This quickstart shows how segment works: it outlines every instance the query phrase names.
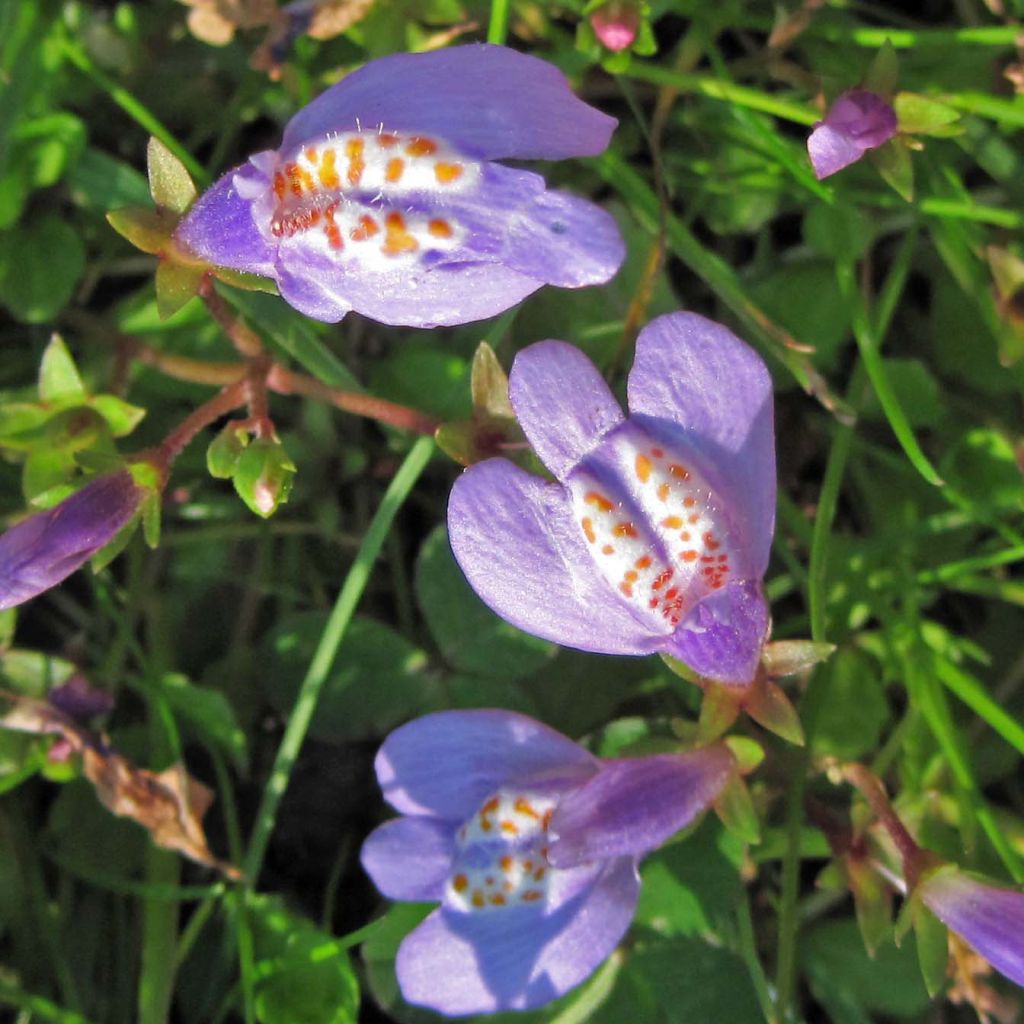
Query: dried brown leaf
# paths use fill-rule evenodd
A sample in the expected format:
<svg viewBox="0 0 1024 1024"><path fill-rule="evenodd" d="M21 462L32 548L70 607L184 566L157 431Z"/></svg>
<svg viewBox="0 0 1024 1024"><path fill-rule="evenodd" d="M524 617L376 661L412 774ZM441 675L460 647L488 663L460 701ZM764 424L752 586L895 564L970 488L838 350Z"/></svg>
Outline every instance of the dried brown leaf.
<svg viewBox="0 0 1024 1024"><path fill-rule="evenodd" d="M190 776L180 762L158 773L139 768L110 748L105 737L98 736L79 726L68 716L44 701L3 693L12 703L10 710L0 718L0 728L42 735L58 735L62 743L81 755L84 775L93 783L100 802L115 815L132 819L148 830L155 845L178 852L198 863L217 869L227 877L237 879L242 875L234 866L215 857L208 846L200 821L213 802L213 791Z"/></svg>

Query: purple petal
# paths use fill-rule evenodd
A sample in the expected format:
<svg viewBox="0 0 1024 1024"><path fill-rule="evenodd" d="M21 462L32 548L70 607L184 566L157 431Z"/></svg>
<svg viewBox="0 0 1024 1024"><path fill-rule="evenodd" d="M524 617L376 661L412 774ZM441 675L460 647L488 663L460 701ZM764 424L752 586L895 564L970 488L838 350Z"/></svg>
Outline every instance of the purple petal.
<svg viewBox="0 0 1024 1024"><path fill-rule="evenodd" d="M876 148L894 136L898 129L898 120L892 105L879 95L868 90L856 89L842 94L838 97L827 114L824 123L858 142L862 149Z"/></svg>
<svg viewBox="0 0 1024 1024"><path fill-rule="evenodd" d="M680 755L659 755L604 763L596 776L561 799L549 826L553 840L547 857L555 867L566 867L591 861L627 855L643 856L690 823L714 801L736 767L729 749L719 745Z"/></svg>
<svg viewBox="0 0 1024 1024"><path fill-rule="evenodd" d="M135 484L130 472L121 471L97 478L53 508L35 514L15 525L0 537L0 609L13 607L56 585L80 567L115 537L137 512L145 493Z"/></svg>
<svg viewBox="0 0 1024 1024"><path fill-rule="evenodd" d="M621 408L593 363L577 348L560 341L544 341L529 346L517 355L510 374L509 395L518 420L540 459L558 479L564 480L576 464L592 450L606 434L625 420Z"/></svg>
<svg viewBox="0 0 1024 1024"><path fill-rule="evenodd" d="M492 709L437 712L408 723L391 733L380 748L374 765L385 799L402 814L428 814L456 824L469 817L489 795L505 784L537 777L572 778L595 771L597 760L565 736L524 715Z"/></svg>
<svg viewBox="0 0 1024 1024"><path fill-rule="evenodd" d="M451 1016L533 1008L549 1002L582 982L612 953L628 927L635 909L640 884L632 858L622 858L593 870L593 882L559 905L535 909L520 906L498 911L462 914L443 909L434 912L401 943L396 962L398 981L405 1000Z"/></svg>
<svg viewBox="0 0 1024 1024"><path fill-rule="evenodd" d="M554 286L572 288L605 283L615 275L625 258L625 245L614 218L595 204L563 192L544 192L533 205L520 211L509 223L507 249L502 262L511 268Z"/></svg>
<svg viewBox="0 0 1024 1024"><path fill-rule="evenodd" d="M109 714L113 710L115 702L113 694L109 691L92 686L84 675L76 672L64 683L49 690L46 698L48 703L72 719L84 721L96 716Z"/></svg>
<svg viewBox="0 0 1024 1024"><path fill-rule="evenodd" d="M577 99L560 70L543 61L497 45L477 44L418 54L396 54L373 61L331 88L294 116L285 130L283 148L290 149L326 133L383 127L390 131L436 134L467 154L483 158L557 159L596 154L605 149L616 121Z"/></svg>
<svg viewBox="0 0 1024 1024"><path fill-rule="evenodd" d="M266 276L273 276L276 245L271 244L258 230L253 214L253 199L239 195L238 183L250 183L253 190L261 187L270 192L270 177L256 165L265 162L270 153L257 154L244 165L224 175L196 201L176 229L175 239L194 254L215 265Z"/></svg>
<svg viewBox="0 0 1024 1024"><path fill-rule="evenodd" d="M666 652L682 661L702 677L729 685L745 685L753 680L760 661L762 649L768 635L770 621L768 607L758 582L747 581L730 584L701 601L671 637Z"/></svg>
<svg viewBox="0 0 1024 1024"><path fill-rule="evenodd" d="M1018 985L1024 986L1024 893L997 887L974 878L963 871L941 870L923 880L917 890L920 897L937 918L975 949L999 971Z"/></svg>
<svg viewBox="0 0 1024 1024"><path fill-rule="evenodd" d="M311 234L299 234L281 243L276 275L281 294L288 303L309 317L327 322L336 322L351 310L384 324L423 327L455 325L485 319L501 313L541 287L542 282L497 263L470 263L433 266L422 263L405 264L388 272L361 272L357 263L333 258L321 249Z"/></svg>
<svg viewBox="0 0 1024 1024"><path fill-rule="evenodd" d="M686 431L685 442L696 450L709 469L713 468L723 484L723 497L730 500L730 511L746 540L754 573L762 576L769 559L776 501L776 479L771 378L761 358L727 328L694 313L676 313L656 318L641 331L637 341L635 361L627 382L630 412L669 421Z"/></svg>
<svg viewBox="0 0 1024 1024"><path fill-rule="evenodd" d="M823 121L816 125L807 142L809 156L817 178L822 179L859 160L865 151L882 145L897 133L898 122L894 109L884 98L870 91L857 89L848 91L837 98Z"/></svg>
<svg viewBox="0 0 1024 1024"><path fill-rule="evenodd" d="M807 141L808 154L816 177L821 180L839 171L862 158L866 148L844 132L836 130L823 122L814 128Z"/></svg>
<svg viewBox="0 0 1024 1024"><path fill-rule="evenodd" d="M608 654L648 654L663 645L666 638L645 628L630 612L601 575L587 547L564 490L527 473L503 459L492 459L469 468L456 482L449 497L448 524L451 549L471 585L484 602L505 620L532 634L567 646Z"/></svg>
<svg viewBox="0 0 1024 1024"><path fill-rule="evenodd" d="M403 817L386 823L373 831L363 845L360 857L362 865L382 894L391 899L419 902L442 900L455 853L454 833L451 825L431 818Z"/></svg>

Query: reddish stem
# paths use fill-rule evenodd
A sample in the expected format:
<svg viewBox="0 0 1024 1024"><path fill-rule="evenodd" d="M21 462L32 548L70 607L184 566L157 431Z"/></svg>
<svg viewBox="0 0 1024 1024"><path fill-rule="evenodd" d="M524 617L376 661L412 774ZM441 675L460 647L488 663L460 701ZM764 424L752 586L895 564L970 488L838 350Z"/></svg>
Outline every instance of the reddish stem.
<svg viewBox="0 0 1024 1024"><path fill-rule="evenodd" d="M246 364L239 362L210 362L167 353L141 342L133 340L126 346L131 357L142 364L150 366L175 379L194 383L221 386L225 386L245 377L247 371Z"/></svg>
<svg viewBox="0 0 1024 1024"><path fill-rule="evenodd" d="M242 378L225 387L214 397L195 410L161 442L157 449L159 461L165 470L177 457L180 453L201 431L221 417L241 406L246 405L248 400L249 379Z"/></svg>
<svg viewBox="0 0 1024 1024"><path fill-rule="evenodd" d="M271 368L266 378L266 386L274 392L285 395L298 394L328 402L344 411L376 420L401 429L429 436L433 435L441 424L439 419L408 407L369 395L332 388L310 377L295 373L275 363Z"/></svg>
<svg viewBox="0 0 1024 1024"><path fill-rule="evenodd" d="M263 346L261 338L239 318L220 295L215 290L211 279L207 276L200 288L199 293L214 319L227 335L239 353L248 358L255 358L263 355Z"/></svg>
<svg viewBox="0 0 1024 1024"><path fill-rule="evenodd" d="M915 841L893 809L881 780L862 764L851 762L842 766L842 776L858 790L867 802L878 820L888 832L901 857L908 890L912 889L915 881L927 861L928 856Z"/></svg>

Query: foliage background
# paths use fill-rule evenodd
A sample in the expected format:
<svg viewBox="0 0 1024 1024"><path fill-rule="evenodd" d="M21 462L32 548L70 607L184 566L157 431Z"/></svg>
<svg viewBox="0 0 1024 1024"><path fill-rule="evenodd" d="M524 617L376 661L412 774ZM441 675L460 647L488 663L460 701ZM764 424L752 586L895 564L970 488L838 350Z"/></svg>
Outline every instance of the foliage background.
<svg viewBox="0 0 1024 1024"><path fill-rule="evenodd" d="M521 1021L757 1021L789 1007L803 1020L971 1019L967 1006L930 1010L909 939L867 960L844 892L813 887L829 848L803 814L805 792L844 815L851 799L820 773L820 757L861 758L885 776L923 842L967 865L1018 883L1024 876L1022 580L1021 277L994 278L992 262L1022 256L1021 0L933 0L912 4L653 0L637 54L610 57L587 31L582 3L517 0L509 8L509 43L561 65L587 99L621 119L608 154L545 169L549 181L595 196L617 215L630 246L628 264L608 288L577 293L542 291L500 321L426 333L387 328L352 315L337 327L307 322L272 297L230 293L276 356L338 387L350 383L451 420L470 415L468 372L477 343L488 339L507 368L517 348L545 336L580 344L621 387L636 326L655 314L686 307L726 321L766 355L776 381L781 504L769 584L777 638L812 636L840 645L831 661L791 687L811 742L803 751L763 737L769 756L753 782L763 841L747 849L712 820L646 861L641 906L627 945L581 990ZM75 664L118 699L107 728L116 747L156 771L179 757L218 793L206 823L212 848L241 865L263 865L254 891L149 846L139 827L106 814L73 766L47 762L45 740L0 732L0 1002L17 1021L426 1021L432 1015L401 1004L391 966L396 945L425 908L383 905L357 865L360 841L386 815L371 774L374 748L394 725L433 708L495 705L529 712L604 754L650 748L696 714L698 696L657 662L586 656L521 635L484 610L459 576L440 525L457 465L404 435L303 399L275 398L270 412L299 471L289 503L263 523L205 471L203 444L195 443L176 464L156 552L136 540L108 571L80 574L3 622L3 688L40 695ZM92 391L119 394L147 412L121 450L154 444L212 390L164 375L132 357L136 343L194 359L231 360L231 346L198 300L161 321L152 284L153 262L109 229L107 210L148 201L144 149L151 133L184 154L201 185L278 139L286 118L345 71L381 54L485 37L493 12L483 0L349 3L362 17L329 38L298 37L270 75L264 28L241 28L223 47L195 38L178 3L8 1L0 11L0 503L11 517L67 467L75 439L49 436L28 449L11 444L4 408L31 398L43 348L60 330ZM867 160L822 184L813 179L803 143L826 100L863 79L886 38L897 48L901 88L936 97L960 114L961 133L913 151L914 199L906 202ZM310 674L323 683L305 742L277 767L288 788L276 813L266 799L289 713ZM360 545L402 460L379 558ZM357 612L342 637L330 617L340 590ZM1006 1020L1014 1019L1020 993L994 979ZM237 20L257 5L221 4Z"/></svg>

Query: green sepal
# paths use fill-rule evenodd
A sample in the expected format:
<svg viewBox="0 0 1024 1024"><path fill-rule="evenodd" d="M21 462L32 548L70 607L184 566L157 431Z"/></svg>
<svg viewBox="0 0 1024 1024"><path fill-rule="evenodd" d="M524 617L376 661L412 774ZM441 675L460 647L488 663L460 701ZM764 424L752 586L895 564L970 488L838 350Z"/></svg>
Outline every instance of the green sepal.
<svg viewBox="0 0 1024 1024"><path fill-rule="evenodd" d="M708 682L704 686L704 690L695 739L696 745L702 746L716 741L732 726L738 717L745 691L732 689L726 686Z"/></svg>
<svg viewBox="0 0 1024 1024"><path fill-rule="evenodd" d="M906 134L916 134L939 137L948 137L962 134L964 128L960 121L960 113L954 108L942 102L923 95L909 92L900 92L894 97L893 106L896 113L900 132Z"/></svg>
<svg viewBox="0 0 1024 1024"><path fill-rule="evenodd" d="M481 341L474 354L471 369L471 397L474 410L494 417L514 419L514 413L509 399L508 388L508 378L492 347L485 341Z"/></svg>
<svg viewBox="0 0 1024 1024"><path fill-rule="evenodd" d="M11 607L6 609L0 610L0 658L12 647L17 621L17 607Z"/></svg>
<svg viewBox="0 0 1024 1024"><path fill-rule="evenodd" d="M124 437L131 433L146 415L147 410L141 407L133 405L114 395L102 394L88 398L85 403L104 419L113 437Z"/></svg>
<svg viewBox="0 0 1024 1024"><path fill-rule="evenodd" d="M74 453L63 449L39 449L29 453L22 467L22 491L26 502L36 509L50 508L62 501L77 489L71 481L78 466Z"/></svg>
<svg viewBox="0 0 1024 1024"><path fill-rule="evenodd" d="M891 97L895 91L899 74L899 63L897 53L888 37L877 51L873 62L864 79L864 88L885 97Z"/></svg>
<svg viewBox="0 0 1024 1024"><path fill-rule="evenodd" d="M263 518L271 516L282 503L286 502L292 487L296 468L279 441L267 438L254 440L240 456L233 477L233 481L236 491L251 511Z"/></svg>
<svg viewBox="0 0 1024 1024"><path fill-rule="evenodd" d="M97 552L90 560L90 566L93 573L98 573L108 565L125 550L140 525L140 516L136 515L117 533L111 541Z"/></svg>
<svg viewBox="0 0 1024 1024"><path fill-rule="evenodd" d="M949 958L947 929L924 904L918 903L914 915L914 930L919 962L925 986L930 996L935 996L945 985Z"/></svg>
<svg viewBox="0 0 1024 1024"><path fill-rule="evenodd" d="M1001 299L1011 299L1024 288L1024 261L1011 251L995 246L988 246L985 251L986 257L994 280L997 293Z"/></svg>
<svg viewBox="0 0 1024 1024"><path fill-rule="evenodd" d="M204 265L181 263L171 259L161 259L157 265L155 283L158 313L161 320L166 320L179 310L198 293L207 271Z"/></svg>
<svg viewBox="0 0 1024 1024"><path fill-rule="evenodd" d="M223 428L209 445L206 455L207 469L211 476L218 479L229 479L235 474L239 458L249 443L250 437L248 430L236 422L230 422Z"/></svg>
<svg viewBox="0 0 1024 1024"><path fill-rule="evenodd" d="M788 640L768 642L763 649L761 663L769 677L781 677L798 673L828 659L837 647L833 644L804 640Z"/></svg>
<svg viewBox="0 0 1024 1024"><path fill-rule="evenodd" d="M115 230L137 248L144 252L155 255L161 255L172 248L171 236L178 223L178 216L167 210L154 210L147 207L130 206L107 212L106 219Z"/></svg>
<svg viewBox="0 0 1024 1024"><path fill-rule="evenodd" d="M724 826L740 840L747 844L756 844L760 842L760 823L748 787L737 773L726 784L714 804L714 809Z"/></svg>
<svg viewBox="0 0 1024 1024"><path fill-rule="evenodd" d="M212 265L206 269L219 280L241 290L262 292L267 294L278 295L278 290L276 283L271 279L254 274Z"/></svg>
<svg viewBox="0 0 1024 1024"><path fill-rule="evenodd" d="M814 887L824 891L843 892L848 891L849 885L848 875L844 865L839 860L832 860L821 869L815 878Z"/></svg>
<svg viewBox="0 0 1024 1024"><path fill-rule="evenodd" d="M198 193L189 173L182 162L157 138L150 137L147 148L147 159L149 186L153 200L158 208L165 208L179 215L184 213L193 203Z"/></svg>
<svg viewBox="0 0 1024 1024"><path fill-rule="evenodd" d="M743 705L744 709L751 718L768 731L797 746L803 746L805 742L803 729L798 713L783 690L776 684L765 678L759 678L750 688Z"/></svg>
<svg viewBox="0 0 1024 1024"><path fill-rule="evenodd" d="M141 519L145 541L150 550L158 547L160 537L162 517L162 497L160 491L153 491L143 502L141 506Z"/></svg>
<svg viewBox="0 0 1024 1024"><path fill-rule="evenodd" d="M52 417L52 411L37 403L19 402L11 402L0 405L0 447L26 451L38 443L46 423Z"/></svg>
<svg viewBox="0 0 1024 1024"><path fill-rule="evenodd" d="M666 654L663 653L659 655L662 661L672 673L687 682L697 685L703 685L702 678L683 662Z"/></svg>
<svg viewBox="0 0 1024 1024"><path fill-rule="evenodd" d="M43 354L41 362L38 383L38 392L41 402L63 406L86 398L86 391L74 361L60 335L54 333Z"/></svg>
<svg viewBox="0 0 1024 1024"><path fill-rule="evenodd" d="M725 737L724 742L735 758L737 765L737 769L741 775L748 775L757 769L765 758L764 748L754 739L738 735Z"/></svg>
<svg viewBox="0 0 1024 1024"><path fill-rule="evenodd" d="M892 904L892 892L885 880L874 870L866 858L857 858L850 856L846 863L848 883L854 898L857 923L868 954L873 958L877 949L893 935Z"/></svg>
<svg viewBox="0 0 1024 1024"><path fill-rule="evenodd" d="M902 139L895 137L870 152L869 156L884 181L888 184L907 202L912 202L914 193L913 168L909 149Z"/></svg>

